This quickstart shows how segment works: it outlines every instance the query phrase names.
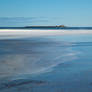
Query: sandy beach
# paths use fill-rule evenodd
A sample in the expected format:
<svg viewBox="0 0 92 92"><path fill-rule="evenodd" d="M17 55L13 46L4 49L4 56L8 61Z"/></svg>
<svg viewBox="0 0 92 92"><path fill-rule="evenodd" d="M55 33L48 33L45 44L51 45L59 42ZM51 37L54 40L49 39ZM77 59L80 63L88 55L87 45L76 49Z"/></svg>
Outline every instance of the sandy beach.
<svg viewBox="0 0 92 92"><path fill-rule="evenodd" d="M73 35L86 34L92 34L92 31L90 30L28 30L16 29L18 30L14 29L0 29L0 39L5 39L18 38L32 37L46 36L52 36L57 35L55 36L66 35Z"/></svg>

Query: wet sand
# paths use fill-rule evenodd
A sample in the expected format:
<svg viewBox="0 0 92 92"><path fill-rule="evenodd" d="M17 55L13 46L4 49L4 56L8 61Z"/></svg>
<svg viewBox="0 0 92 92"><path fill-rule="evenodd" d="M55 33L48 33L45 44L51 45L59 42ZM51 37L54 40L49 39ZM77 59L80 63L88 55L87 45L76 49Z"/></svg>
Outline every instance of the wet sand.
<svg viewBox="0 0 92 92"><path fill-rule="evenodd" d="M54 34L54 31L49 31L49 32L45 30L47 34L41 30L37 31L38 30L28 30L28 32L29 33L25 34L26 29L23 34L23 30L20 31L16 30L12 32L8 30L9 31L5 30L9 33L3 32L2 33L0 37L0 86L0 92L49 92L91 92L92 90L92 41L92 36L88 30L87 34L85 33L86 29L83 34L74 35L70 34L66 35L66 34L61 36L61 35L57 33L58 29ZM63 33L63 30L59 30L60 33ZM80 33L84 30L80 30L80 32L78 31ZM48 33L50 32L51 34ZM15 36L12 35L14 34ZM5 37L3 36L6 35Z"/></svg>

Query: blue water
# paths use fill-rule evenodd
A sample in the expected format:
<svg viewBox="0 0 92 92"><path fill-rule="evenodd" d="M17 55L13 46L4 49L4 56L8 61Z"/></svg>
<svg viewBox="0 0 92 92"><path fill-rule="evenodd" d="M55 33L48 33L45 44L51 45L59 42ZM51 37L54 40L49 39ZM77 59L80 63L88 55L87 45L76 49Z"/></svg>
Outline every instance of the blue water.
<svg viewBox="0 0 92 92"><path fill-rule="evenodd" d="M92 35L70 35L64 36L53 36L41 37L37 37L22 39L2 40L0 40L0 92L92 92Z"/></svg>
<svg viewBox="0 0 92 92"><path fill-rule="evenodd" d="M28 30L32 29L36 29L45 30L51 29L49 30L92 30L92 27L60 27L62 28L58 27L27 27L29 28L25 27L0 27L0 29L30 29Z"/></svg>

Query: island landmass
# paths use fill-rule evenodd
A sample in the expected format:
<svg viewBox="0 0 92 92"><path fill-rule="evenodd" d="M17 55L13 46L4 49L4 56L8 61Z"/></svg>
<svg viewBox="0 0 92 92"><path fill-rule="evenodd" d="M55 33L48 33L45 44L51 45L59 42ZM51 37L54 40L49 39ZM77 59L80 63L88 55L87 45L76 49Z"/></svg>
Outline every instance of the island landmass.
<svg viewBox="0 0 92 92"><path fill-rule="evenodd" d="M67 26L63 25L58 25L54 26L25 26L25 28L65 28Z"/></svg>

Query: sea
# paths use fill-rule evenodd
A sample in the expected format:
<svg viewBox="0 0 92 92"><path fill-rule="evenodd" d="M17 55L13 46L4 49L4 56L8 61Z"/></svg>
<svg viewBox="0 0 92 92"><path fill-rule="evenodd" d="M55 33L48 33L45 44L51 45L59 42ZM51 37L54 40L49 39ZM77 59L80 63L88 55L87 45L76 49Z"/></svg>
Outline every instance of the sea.
<svg viewBox="0 0 92 92"><path fill-rule="evenodd" d="M46 30L50 29L48 30L52 29L51 30L53 29L54 30L67 30L65 29L70 30L92 30L92 27L54 27L56 26L51 27L47 26L49 27L39 27L41 26L37 27L32 26L30 27L0 27L0 29L30 29L28 30L33 29L31 30L35 29Z"/></svg>
<svg viewBox="0 0 92 92"><path fill-rule="evenodd" d="M92 92L92 34L80 34L76 35L64 35L44 36L23 38L13 39L4 39L0 40L0 92ZM75 29L79 31L78 32L83 29L92 31L92 27L72 27L74 28L69 28L65 29L70 31ZM0 29L26 29L24 28L9 28L1 27ZM37 28L29 28L30 31ZM59 30L60 29L54 28L56 31L56 29ZM40 28L38 28L41 30L44 30ZM49 29L44 29L46 30L50 29L48 28Z"/></svg>

